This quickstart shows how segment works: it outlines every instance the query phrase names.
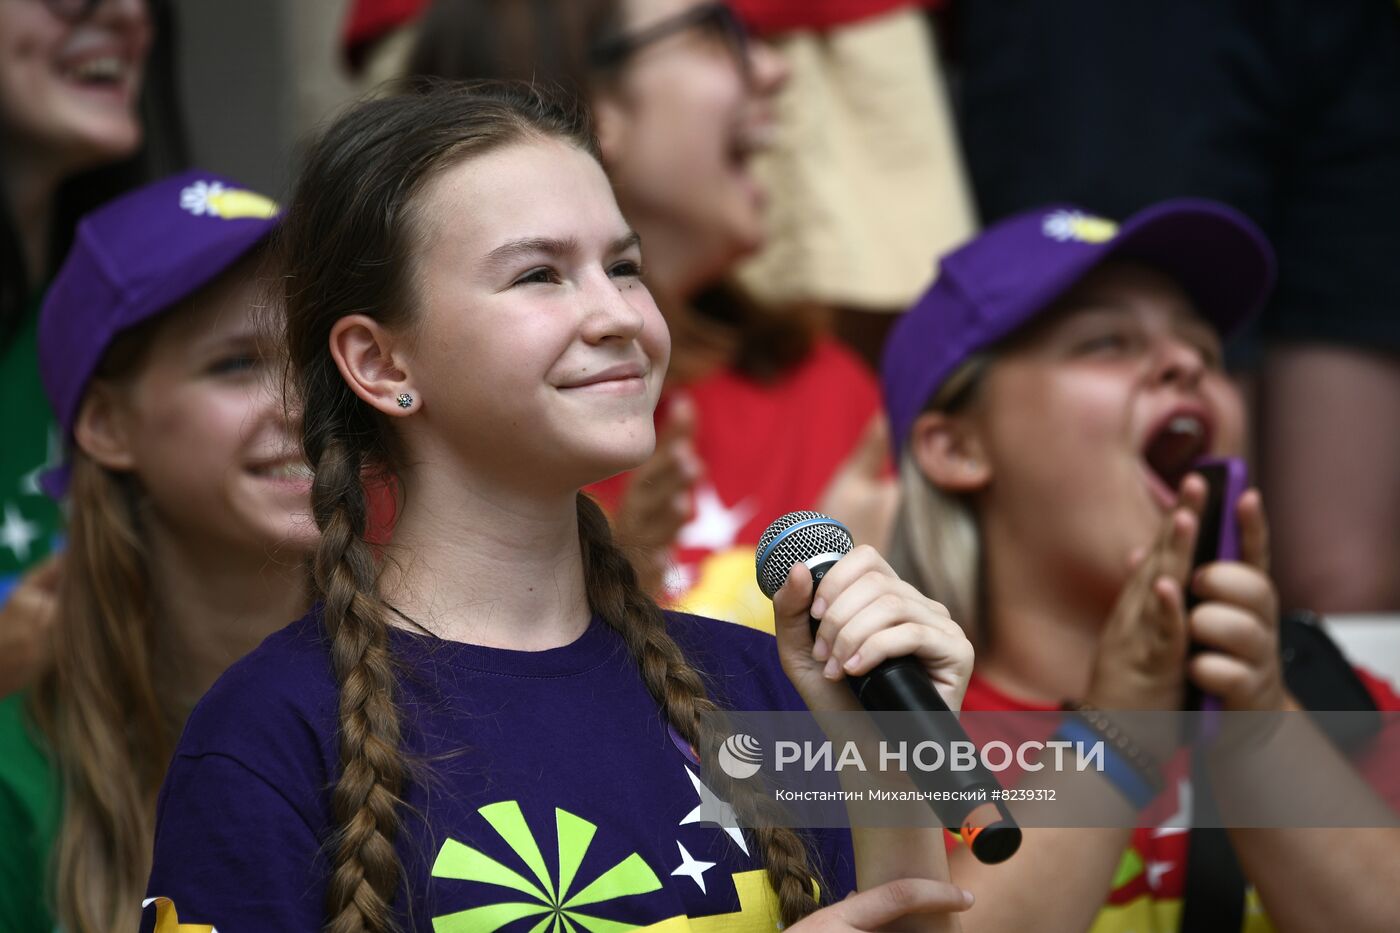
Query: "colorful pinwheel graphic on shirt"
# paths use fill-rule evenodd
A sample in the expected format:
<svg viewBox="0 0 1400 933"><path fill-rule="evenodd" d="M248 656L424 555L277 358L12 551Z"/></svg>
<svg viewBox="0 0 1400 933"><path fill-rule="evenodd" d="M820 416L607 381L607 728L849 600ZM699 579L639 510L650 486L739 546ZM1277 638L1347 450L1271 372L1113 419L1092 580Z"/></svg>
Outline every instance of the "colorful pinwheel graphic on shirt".
<svg viewBox="0 0 1400 933"><path fill-rule="evenodd" d="M479 812L522 862L534 879L457 840L448 839L440 850L432 870L433 877L480 882L515 890L528 898L477 907L433 918L434 933L474 933L497 930L520 919L541 917L529 933L624 933L637 926L580 912L580 908L596 909L619 898L652 892L662 887L659 879L638 853L633 853L585 885L577 886L578 873L597 828L594 824L562 809L555 809L559 875L552 879L539 847L516 801L506 801L481 807Z"/></svg>

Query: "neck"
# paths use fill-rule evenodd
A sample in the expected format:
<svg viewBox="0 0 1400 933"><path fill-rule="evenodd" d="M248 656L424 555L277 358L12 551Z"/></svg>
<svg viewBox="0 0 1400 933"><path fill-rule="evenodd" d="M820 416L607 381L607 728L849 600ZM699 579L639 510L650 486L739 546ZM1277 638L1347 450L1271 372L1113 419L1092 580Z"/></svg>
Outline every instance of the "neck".
<svg viewBox="0 0 1400 933"><path fill-rule="evenodd" d="M153 597L174 657L178 659L179 694L193 704L231 664L252 650L263 638L298 618L308 608L304 572L297 559L263 552L241 554L232 548L211 547L206 541L192 546L189 541L154 519L149 536Z"/></svg>
<svg viewBox="0 0 1400 933"><path fill-rule="evenodd" d="M441 638L485 646L537 651L569 644L584 632L591 616L586 595L574 491L547 498L521 492L461 471L441 469L452 457L437 457L433 469L410 468L402 474L403 488L410 491L393 532L393 545L380 583L387 603Z"/></svg>
<svg viewBox="0 0 1400 933"><path fill-rule="evenodd" d="M1084 589L1042 555L1028 553L1024 537L990 523L984 524L984 625L989 643L978 657L977 674L994 686L1020 699L1052 704L1083 697L1090 680L1101 629L1108 610L1098 601L1084 598Z"/></svg>
<svg viewBox="0 0 1400 933"><path fill-rule="evenodd" d="M32 287L41 281L46 271L48 247L53 221L53 202L63 176L55 167L46 166L40 161L13 154L4 163L5 197L11 209L19 238L27 275Z"/></svg>

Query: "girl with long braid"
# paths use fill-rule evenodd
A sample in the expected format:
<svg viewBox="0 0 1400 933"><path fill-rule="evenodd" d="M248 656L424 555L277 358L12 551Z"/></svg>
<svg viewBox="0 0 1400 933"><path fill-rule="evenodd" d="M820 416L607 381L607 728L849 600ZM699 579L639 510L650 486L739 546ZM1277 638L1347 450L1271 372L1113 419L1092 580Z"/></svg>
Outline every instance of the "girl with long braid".
<svg viewBox="0 0 1400 933"><path fill-rule="evenodd" d="M519 85L441 87L361 104L340 118L312 149L296 187L281 240L291 372L321 539L313 567L318 606L230 669L193 712L161 794L150 895L156 927L211 923L223 932L266 931L745 929L868 929L896 920L913 929L950 930L969 899L947 883L942 835L930 830L800 832L739 818L760 806L701 767L722 740L704 714L717 708L851 710L855 700L806 628L812 580L799 564L775 602L778 637L657 609L581 487L646 459L655 441L652 413L669 356L669 334L640 277L640 245L619 211L582 114ZM873 550L858 547L815 589L816 612L862 655L845 668L860 673L890 654L917 654L955 710L971 667L971 651L944 611L896 578ZM365 490L389 487L399 497L391 544L377 543Z"/></svg>

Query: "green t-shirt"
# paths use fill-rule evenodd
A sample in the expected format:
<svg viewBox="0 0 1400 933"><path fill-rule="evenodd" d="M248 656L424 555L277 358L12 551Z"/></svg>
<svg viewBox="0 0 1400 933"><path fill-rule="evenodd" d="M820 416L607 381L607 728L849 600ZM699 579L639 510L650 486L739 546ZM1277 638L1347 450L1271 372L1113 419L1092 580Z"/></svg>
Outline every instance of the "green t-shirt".
<svg viewBox="0 0 1400 933"><path fill-rule="evenodd" d="M36 482L41 471L62 461L63 445L40 379L37 346L37 329L40 301L34 299L12 344L0 351L0 408L3 412L3 439L0 443L0 601L4 600L21 574L55 549L61 535L62 521L59 506L42 493Z"/></svg>
<svg viewBox="0 0 1400 933"><path fill-rule="evenodd" d="M56 773L38 743L25 711L27 692L0 699L0 929L9 933L51 933L56 929L45 896L49 858L59 822L60 794Z"/></svg>

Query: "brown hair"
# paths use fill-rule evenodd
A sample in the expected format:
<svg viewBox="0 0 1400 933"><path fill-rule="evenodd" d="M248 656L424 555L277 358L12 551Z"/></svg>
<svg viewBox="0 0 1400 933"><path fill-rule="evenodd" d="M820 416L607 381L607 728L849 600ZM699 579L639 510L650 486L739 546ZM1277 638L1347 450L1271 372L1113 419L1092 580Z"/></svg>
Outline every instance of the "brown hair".
<svg viewBox="0 0 1400 933"><path fill-rule="evenodd" d="M51 897L59 927L75 932L126 929L137 912L150 865L156 795L170 758L182 719L168 679L159 677L164 649L151 597L150 576L140 528L139 495L131 477L109 471L78 449L73 452L69 493L71 512L51 655L40 673L29 701L29 713L45 738L61 783L63 810L52 853ZM140 366L155 321L123 336L107 351L98 378L117 381L129 378Z"/></svg>
<svg viewBox="0 0 1400 933"><path fill-rule="evenodd" d="M391 904L400 887L401 867L394 843L400 828L400 805L409 777L400 743L400 723L384 602L379 594L376 555L367 539L366 480L393 476L402 457L387 419L350 392L328 351L330 328L346 314L363 313L391 326L409 325L415 298L411 281L416 240L416 197L430 180L455 163L514 143L541 138L562 140L598 157L584 112L560 97L518 84L485 83L472 85L442 85L360 104L339 119L312 150L294 191L282 239L292 390L303 415L303 446L315 473L311 508L323 535L314 562L314 582L324 601L324 624L338 683L341 774L331 796L335 822L325 929L339 933L393 930ZM699 676L667 633L664 616L638 585L632 567L613 543L604 516L590 500L579 495L578 516L590 608L619 631L637 662L644 681L672 725L699 750L714 748L718 739L707 733L701 715L714 708ZM804 845L791 829L765 828L756 830L785 922L791 923L815 908Z"/></svg>

